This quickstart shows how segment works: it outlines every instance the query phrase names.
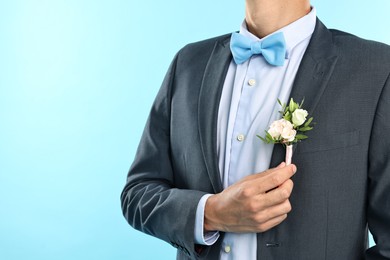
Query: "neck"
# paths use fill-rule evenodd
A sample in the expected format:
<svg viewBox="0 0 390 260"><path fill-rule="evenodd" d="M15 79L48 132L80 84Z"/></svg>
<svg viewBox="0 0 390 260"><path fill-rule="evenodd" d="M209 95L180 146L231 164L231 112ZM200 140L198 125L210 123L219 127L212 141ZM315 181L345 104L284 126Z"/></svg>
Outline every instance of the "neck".
<svg viewBox="0 0 390 260"><path fill-rule="evenodd" d="M246 21L248 29L250 32L260 38L264 37L295 21L309 13L311 9L309 0L246 0Z"/></svg>

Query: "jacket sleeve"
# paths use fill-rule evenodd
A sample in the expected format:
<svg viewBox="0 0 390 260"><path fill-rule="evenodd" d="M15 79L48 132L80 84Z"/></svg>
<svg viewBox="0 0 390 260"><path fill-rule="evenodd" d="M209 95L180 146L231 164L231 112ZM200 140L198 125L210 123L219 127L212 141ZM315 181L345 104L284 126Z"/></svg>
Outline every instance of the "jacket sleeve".
<svg viewBox="0 0 390 260"><path fill-rule="evenodd" d="M374 122L371 135L369 155L368 205L367 212L368 224L376 245L370 248L366 252L366 260L390 259L390 140L389 136L390 130L390 74L385 84L378 104Z"/></svg>
<svg viewBox="0 0 390 260"><path fill-rule="evenodd" d="M126 184L121 195L121 203L124 216L130 225L136 229L165 241L182 251L191 258L195 258L196 254L194 247L194 230L196 209L199 201L205 193L200 191L181 189L175 186L175 173L172 166L170 140L170 109L172 86L174 82L177 57L176 56L169 69L166 75L161 88L154 102L148 119L133 163L129 171Z"/></svg>

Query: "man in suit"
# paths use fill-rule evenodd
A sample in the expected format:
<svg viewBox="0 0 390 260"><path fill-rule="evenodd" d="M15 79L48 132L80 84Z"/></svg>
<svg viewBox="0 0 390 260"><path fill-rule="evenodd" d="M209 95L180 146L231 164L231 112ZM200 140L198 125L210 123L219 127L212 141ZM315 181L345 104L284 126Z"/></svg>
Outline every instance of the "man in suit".
<svg viewBox="0 0 390 260"><path fill-rule="evenodd" d="M390 140L388 135L390 128L390 48L384 44L363 40L349 34L335 30L328 30L317 18L308 0L246 0L246 18L238 35L234 33L188 45L179 52L172 63L151 110L135 159L131 167L121 198L124 216L133 227L170 243L179 250L177 259L390 259ZM272 121L278 118L277 98L287 102L291 96L298 101L305 99L304 105L316 123L308 138L294 147L293 164L287 166L284 162L284 146L264 144L255 135L263 133ZM267 40L283 35L276 41L285 43L283 55L266 56L264 50L258 50ZM231 51L235 45L234 38L250 39L252 56L242 59ZM367 228L372 232L376 243L375 247L367 248Z"/></svg>

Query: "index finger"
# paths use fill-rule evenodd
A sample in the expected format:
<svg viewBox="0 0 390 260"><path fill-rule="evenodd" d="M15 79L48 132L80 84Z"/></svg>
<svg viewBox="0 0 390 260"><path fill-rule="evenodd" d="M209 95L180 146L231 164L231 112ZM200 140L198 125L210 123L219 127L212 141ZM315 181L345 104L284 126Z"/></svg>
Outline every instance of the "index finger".
<svg viewBox="0 0 390 260"><path fill-rule="evenodd" d="M267 174L262 177L264 178L260 178L253 180L254 184L258 187L258 193L264 193L277 187L284 183L284 182L292 177L295 174L297 167L293 164L280 168L276 168L271 171Z"/></svg>

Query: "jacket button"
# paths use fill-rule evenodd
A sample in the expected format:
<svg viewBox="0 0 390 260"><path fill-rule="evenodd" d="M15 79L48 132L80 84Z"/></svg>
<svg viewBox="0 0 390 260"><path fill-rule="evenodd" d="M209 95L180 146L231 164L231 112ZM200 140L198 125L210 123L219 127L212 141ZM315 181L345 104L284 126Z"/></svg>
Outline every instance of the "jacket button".
<svg viewBox="0 0 390 260"><path fill-rule="evenodd" d="M266 243L266 247L278 247L281 245L278 243Z"/></svg>

